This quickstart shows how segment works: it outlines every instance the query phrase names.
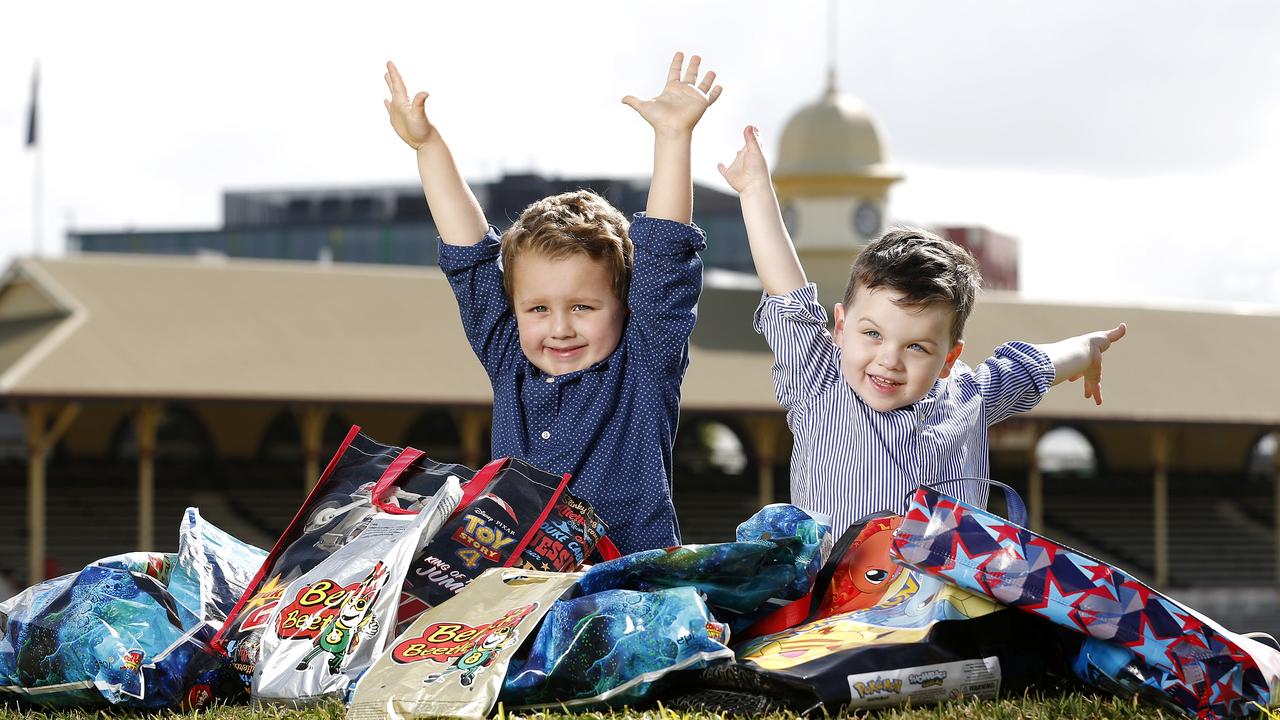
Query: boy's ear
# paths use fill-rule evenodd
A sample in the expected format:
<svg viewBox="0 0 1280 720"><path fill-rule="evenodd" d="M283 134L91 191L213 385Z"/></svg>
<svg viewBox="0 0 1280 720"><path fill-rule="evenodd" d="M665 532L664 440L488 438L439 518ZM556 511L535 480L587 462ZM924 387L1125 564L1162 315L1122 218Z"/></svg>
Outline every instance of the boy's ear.
<svg viewBox="0 0 1280 720"><path fill-rule="evenodd" d="M940 379L948 377L954 364L959 358L962 352L964 345L964 340L958 340L955 345L948 353L945 359L944 365L939 375Z"/></svg>
<svg viewBox="0 0 1280 720"><path fill-rule="evenodd" d="M838 302L833 305L834 329L834 340L837 345L842 344L845 319L845 309L842 303Z"/></svg>

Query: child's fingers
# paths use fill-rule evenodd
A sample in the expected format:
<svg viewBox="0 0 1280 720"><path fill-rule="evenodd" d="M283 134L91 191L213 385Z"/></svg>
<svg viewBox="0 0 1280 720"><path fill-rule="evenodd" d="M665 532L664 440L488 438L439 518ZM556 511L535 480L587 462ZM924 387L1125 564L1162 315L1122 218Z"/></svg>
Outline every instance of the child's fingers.
<svg viewBox="0 0 1280 720"><path fill-rule="evenodd" d="M622 98L622 103L639 112L641 103L640 99L634 96L629 95Z"/></svg>
<svg viewBox="0 0 1280 720"><path fill-rule="evenodd" d="M429 95L424 91L416 94L412 103L416 110L424 110L425 102Z"/></svg>
<svg viewBox="0 0 1280 720"><path fill-rule="evenodd" d="M1127 332L1127 325L1122 322L1115 328L1107 332L1107 337L1110 342L1115 342L1124 337Z"/></svg>
<svg viewBox="0 0 1280 720"><path fill-rule="evenodd" d="M698 88L705 93L709 92L713 85L716 74L714 71L708 71L703 78L703 80L698 84Z"/></svg>
<svg viewBox="0 0 1280 720"><path fill-rule="evenodd" d="M695 54L690 57L688 66L685 71L682 81L687 84L692 85L696 83L701 59L700 56Z"/></svg>
<svg viewBox="0 0 1280 720"><path fill-rule="evenodd" d="M718 163L717 168L721 175L727 180L729 179L728 172L728 167L722 163Z"/></svg>
<svg viewBox="0 0 1280 720"><path fill-rule="evenodd" d="M722 87L718 85L712 88L708 96L708 105L713 104L717 100L720 95L722 91Z"/></svg>
<svg viewBox="0 0 1280 720"><path fill-rule="evenodd" d="M680 74L683 64L684 57L682 52L678 51L674 54L669 70L667 80L668 83L678 82L680 78Z"/></svg>

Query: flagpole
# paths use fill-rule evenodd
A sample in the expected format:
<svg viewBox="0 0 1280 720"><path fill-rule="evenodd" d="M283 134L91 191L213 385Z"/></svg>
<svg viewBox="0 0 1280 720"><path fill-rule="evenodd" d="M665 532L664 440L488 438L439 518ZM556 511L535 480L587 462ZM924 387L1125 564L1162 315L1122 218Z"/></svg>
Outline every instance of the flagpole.
<svg viewBox="0 0 1280 720"><path fill-rule="evenodd" d="M28 146L34 145L33 181L32 190L32 218L33 256L39 258L42 253L43 215L43 146L41 135L39 131L40 115L38 108L39 88L39 62L37 61L33 70L30 113L27 142Z"/></svg>
<svg viewBox="0 0 1280 720"><path fill-rule="evenodd" d="M32 224L34 245L33 256L38 259L42 254L42 241L43 219L42 207L43 193L43 157L42 144L37 141L35 149L35 156L33 174L33 219Z"/></svg>

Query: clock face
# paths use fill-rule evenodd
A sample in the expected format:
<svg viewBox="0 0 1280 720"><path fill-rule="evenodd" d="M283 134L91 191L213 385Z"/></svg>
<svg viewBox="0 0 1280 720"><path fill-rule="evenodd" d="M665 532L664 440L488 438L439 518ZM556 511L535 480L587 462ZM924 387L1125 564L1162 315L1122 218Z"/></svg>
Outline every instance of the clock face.
<svg viewBox="0 0 1280 720"><path fill-rule="evenodd" d="M881 214L878 206L870 202L862 202L856 208L853 217L854 228L862 237L872 238L879 234L881 227Z"/></svg>
<svg viewBox="0 0 1280 720"><path fill-rule="evenodd" d="M787 203L781 209L782 218L785 226L791 235L796 235L799 229L798 222L798 212L793 204Z"/></svg>

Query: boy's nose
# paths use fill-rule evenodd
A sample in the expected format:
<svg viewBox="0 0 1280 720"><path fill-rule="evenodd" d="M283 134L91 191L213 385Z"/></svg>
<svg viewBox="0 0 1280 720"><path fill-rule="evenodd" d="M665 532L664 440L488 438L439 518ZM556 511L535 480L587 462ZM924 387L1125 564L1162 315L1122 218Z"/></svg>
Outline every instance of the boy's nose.
<svg viewBox="0 0 1280 720"><path fill-rule="evenodd" d="M895 348L891 348L886 346L882 346L876 358L878 364L888 369L900 369L901 362L901 355Z"/></svg>
<svg viewBox="0 0 1280 720"><path fill-rule="evenodd" d="M552 332L555 337L571 337L574 333L573 328L569 317L564 313L556 313L553 318L552 325Z"/></svg>

